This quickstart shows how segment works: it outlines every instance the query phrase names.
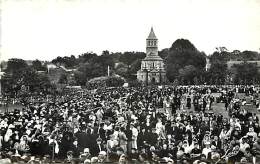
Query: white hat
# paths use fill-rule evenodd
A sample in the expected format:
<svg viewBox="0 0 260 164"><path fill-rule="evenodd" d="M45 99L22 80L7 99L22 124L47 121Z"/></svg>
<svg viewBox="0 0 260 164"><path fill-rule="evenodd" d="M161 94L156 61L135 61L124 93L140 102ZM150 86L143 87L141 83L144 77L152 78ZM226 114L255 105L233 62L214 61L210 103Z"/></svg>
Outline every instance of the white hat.
<svg viewBox="0 0 260 164"><path fill-rule="evenodd" d="M103 155L106 156L106 152L105 151L101 151L100 150L99 155Z"/></svg>
<svg viewBox="0 0 260 164"><path fill-rule="evenodd" d="M84 153L89 153L89 148L84 148Z"/></svg>

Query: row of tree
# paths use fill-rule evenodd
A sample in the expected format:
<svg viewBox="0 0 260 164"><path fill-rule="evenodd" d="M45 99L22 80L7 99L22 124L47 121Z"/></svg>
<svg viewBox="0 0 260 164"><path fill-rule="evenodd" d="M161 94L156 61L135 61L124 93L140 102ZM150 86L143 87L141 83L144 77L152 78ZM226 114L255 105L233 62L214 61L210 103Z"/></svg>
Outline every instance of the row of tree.
<svg viewBox="0 0 260 164"><path fill-rule="evenodd" d="M15 97L23 95L34 94L47 94L52 92L55 90L55 86L51 84L51 83L47 75L48 74L37 72L37 69L45 70L45 67L40 64L42 66L38 67L40 62L36 61L32 62L32 65L29 66L25 60L19 59L13 58L15 59L12 59L8 60L6 69L4 70L5 74L4 75L1 79L2 89L3 94L10 97Z"/></svg>
<svg viewBox="0 0 260 164"><path fill-rule="evenodd" d="M256 64L244 62L240 64L235 65L229 70L226 63L230 60L238 60L242 61L255 60L260 60L260 54L252 51L247 51L241 52L237 50L230 52L224 47L218 47L214 53L207 57L205 53L198 50L189 40L183 39L178 39L173 43L171 47L159 51L159 55L164 59L167 74L168 83L173 83L186 85L193 84L248 84L259 83L260 79L259 68ZM102 76L106 76L108 67L109 65L111 75L115 74L120 76L132 84L139 84L135 81L137 72L140 68L142 59L147 55L143 52L115 52L103 51L101 55L90 52L82 54L76 57L74 55L54 58L51 62L56 65L60 66L62 65L69 69L74 69L72 83L70 84L84 86L91 79ZM29 65L23 59L10 59L7 63L5 70L5 75L2 79L2 83L5 93L15 95L19 95L21 90L27 90L31 93L46 93L53 92L54 85L52 85L47 69L46 62L44 65L40 60L35 60ZM64 84L68 84L69 82L68 74L62 74L59 79L59 83ZM205 71L206 59L208 57L211 65L209 70Z"/></svg>

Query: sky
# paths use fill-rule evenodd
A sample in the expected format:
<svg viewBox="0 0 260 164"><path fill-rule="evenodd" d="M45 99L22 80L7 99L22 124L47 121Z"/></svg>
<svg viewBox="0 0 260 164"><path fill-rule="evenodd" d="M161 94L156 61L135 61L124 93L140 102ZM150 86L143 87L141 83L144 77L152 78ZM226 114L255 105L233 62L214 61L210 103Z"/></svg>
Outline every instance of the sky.
<svg viewBox="0 0 260 164"><path fill-rule="evenodd" d="M98 54L105 50L113 52L138 51L145 51L145 41L152 26L159 41L159 50L170 47L175 40L181 38L188 39L196 46L198 50L203 51L208 55L215 51L216 47L224 46L231 51L236 49L242 51L247 50L260 51L260 0L1 0L1 15L0 60L6 60L12 58L21 58L27 60L32 60L36 59L45 60L51 60L59 56L79 55L86 52L94 52Z"/></svg>

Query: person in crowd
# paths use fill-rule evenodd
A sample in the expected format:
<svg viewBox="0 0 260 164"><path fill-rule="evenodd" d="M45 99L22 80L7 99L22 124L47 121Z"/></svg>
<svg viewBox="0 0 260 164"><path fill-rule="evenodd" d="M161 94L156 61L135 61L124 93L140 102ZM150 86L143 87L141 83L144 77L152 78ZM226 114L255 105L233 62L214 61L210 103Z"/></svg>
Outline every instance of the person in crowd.
<svg viewBox="0 0 260 164"><path fill-rule="evenodd" d="M48 95L48 100L42 95L35 96L36 101L29 101L22 110L16 110L0 115L0 160L5 159L14 163L18 159L30 163L58 161L65 163L117 162L121 163L134 162L144 163L153 162L172 162L191 163L195 161L199 163L225 163L246 162L259 163L260 155L260 142L259 138L260 128L258 115L244 108L248 103L243 96L240 100L236 92L248 93L257 110L259 103L259 97L254 94L259 94L258 90L249 86L176 86L169 86L162 88L150 87L148 93L145 87L113 88L97 89L94 93L84 89L83 94L73 90L60 95ZM215 113L212 104L216 103L215 99L228 110L228 114ZM212 92L221 92L221 97L214 97Z"/></svg>

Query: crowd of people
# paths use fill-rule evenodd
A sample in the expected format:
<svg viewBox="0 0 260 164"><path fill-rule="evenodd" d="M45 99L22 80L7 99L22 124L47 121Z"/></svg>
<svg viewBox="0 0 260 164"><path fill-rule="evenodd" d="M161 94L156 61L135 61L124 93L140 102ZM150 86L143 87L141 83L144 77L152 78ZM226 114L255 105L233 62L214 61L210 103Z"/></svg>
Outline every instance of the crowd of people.
<svg viewBox="0 0 260 164"><path fill-rule="evenodd" d="M91 90L71 90L61 95L38 96L24 104L23 110L17 110L0 114L0 163L128 163L192 163L197 164L220 163L260 163L260 127L256 109L260 110L259 102L260 88L253 86L165 86L161 87L144 87L126 88L122 87Z"/></svg>

